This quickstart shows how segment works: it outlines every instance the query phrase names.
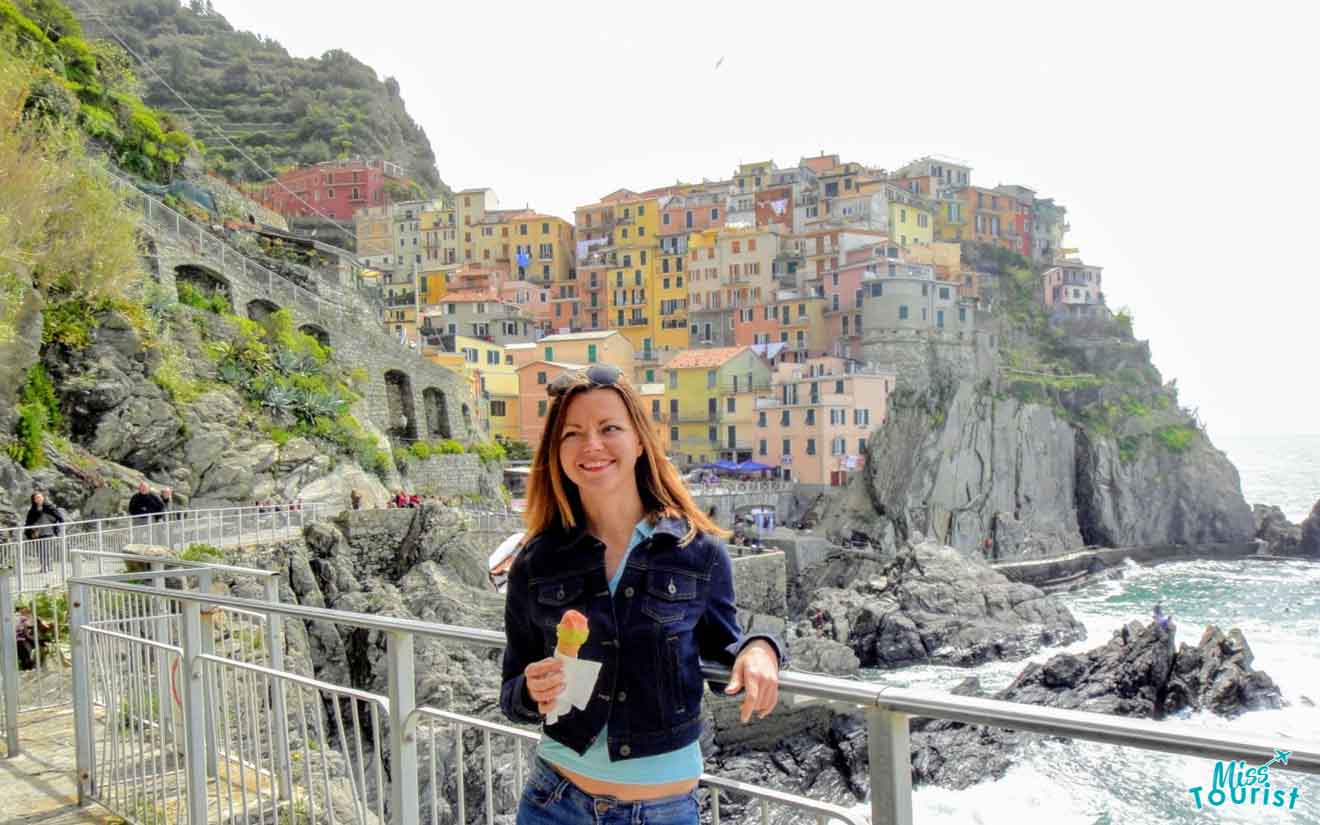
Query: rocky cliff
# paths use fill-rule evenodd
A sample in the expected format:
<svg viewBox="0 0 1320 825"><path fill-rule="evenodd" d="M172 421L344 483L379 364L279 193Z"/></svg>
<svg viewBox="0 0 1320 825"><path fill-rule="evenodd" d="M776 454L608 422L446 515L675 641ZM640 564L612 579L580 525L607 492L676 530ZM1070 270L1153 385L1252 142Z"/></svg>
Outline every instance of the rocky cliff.
<svg viewBox="0 0 1320 825"><path fill-rule="evenodd" d="M967 553L998 559L1038 557L1091 545L1116 546L1250 541L1256 532L1252 514L1242 495L1237 470L1209 440L1193 414L1178 407L1176 383L1164 383L1150 361L1148 345L1131 338L1130 325L1116 321L1075 327L1047 320L1040 308L1038 272L1006 266L994 313L977 313L994 356L969 374L966 363L945 359L941 350L914 342L925 357L905 360L887 419L869 441L865 468L825 507L822 526L837 536L859 531L876 539L892 526L901 541L917 531Z"/></svg>

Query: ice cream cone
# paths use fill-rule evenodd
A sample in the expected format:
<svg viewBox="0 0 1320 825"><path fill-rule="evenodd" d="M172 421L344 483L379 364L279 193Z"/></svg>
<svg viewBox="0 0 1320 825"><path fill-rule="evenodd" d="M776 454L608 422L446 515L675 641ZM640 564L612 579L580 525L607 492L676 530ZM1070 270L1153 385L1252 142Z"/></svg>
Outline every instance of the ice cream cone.
<svg viewBox="0 0 1320 825"><path fill-rule="evenodd" d="M579 611L571 609L564 613L557 627L557 641L556 654L577 659L580 649L589 636L588 622L585 616Z"/></svg>

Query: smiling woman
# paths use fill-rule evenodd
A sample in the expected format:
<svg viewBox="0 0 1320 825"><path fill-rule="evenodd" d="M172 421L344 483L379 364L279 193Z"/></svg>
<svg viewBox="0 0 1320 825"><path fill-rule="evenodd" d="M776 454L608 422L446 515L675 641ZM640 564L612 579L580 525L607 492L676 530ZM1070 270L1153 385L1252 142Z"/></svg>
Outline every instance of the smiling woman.
<svg viewBox="0 0 1320 825"><path fill-rule="evenodd" d="M697 823L699 812L694 792L703 766L698 740L701 731L702 659L732 667L733 676L724 693L744 692L742 719L769 713L777 703L778 670L784 659L782 644L768 635L745 636L737 623L731 561L721 539L726 535L699 510L656 443L637 393L614 367L600 365L559 377L546 388L553 401L533 464L528 493L528 540L510 571L506 604L506 648L503 665L502 709L515 722L544 722L544 735L518 810L518 823L589 823L608 813L631 821ZM585 640L574 654L556 648L558 625L572 611L586 616Z"/></svg>

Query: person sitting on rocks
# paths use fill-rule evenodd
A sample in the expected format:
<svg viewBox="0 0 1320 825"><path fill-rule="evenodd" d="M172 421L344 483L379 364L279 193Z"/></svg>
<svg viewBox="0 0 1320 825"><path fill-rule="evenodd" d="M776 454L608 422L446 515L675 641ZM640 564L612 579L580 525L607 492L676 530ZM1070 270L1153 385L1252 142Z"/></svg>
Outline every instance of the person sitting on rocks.
<svg viewBox="0 0 1320 825"><path fill-rule="evenodd" d="M408 502L407 506L411 508L420 508L422 503L420 496L414 492L408 498Z"/></svg>
<svg viewBox="0 0 1320 825"><path fill-rule="evenodd" d="M362 509L363 499L362 493L358 489L353 489L350 494L350 502L353 510L358 510Z"/></svg>
<svg viewBox="0 0 1320 825"><path fill-rule="evenodd" d="M406 508L409 502L409 498L403 489L398 489L392 501L391 506L395 508Z"/></svg>
<svg viewBox="0 0 1320 825"><path fill-rule="evenodd" d="M1162 606L1157 603L1153 609L1153 620L1160 628L1166 630L1170 629L1171 623L1171 616L1165 615L1162 610Z"/></svg>

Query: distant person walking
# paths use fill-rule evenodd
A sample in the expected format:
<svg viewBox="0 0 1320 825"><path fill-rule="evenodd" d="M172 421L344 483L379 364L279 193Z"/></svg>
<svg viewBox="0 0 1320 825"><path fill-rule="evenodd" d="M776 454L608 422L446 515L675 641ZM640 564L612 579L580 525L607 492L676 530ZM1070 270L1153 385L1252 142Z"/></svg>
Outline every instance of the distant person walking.
<svg viewBox="0 0 1320 825"><path fill-rule="evenodd" d="M44 495L40 492L33 492L30 501L30 507L25 520L25 539L37 542L37 552L42 572L49 572L52 566L51 559L54 548L53 539L59 536L64 518L62 514L54 504L45 500Z"/></svg>
<svg viewBox="0 0 1320 825"><path fill-rule="evenodd" d="M164 509L164 503L158 495L151 491L149 484L145 480L139 483L136 493L130 498L128 506L128 513L132 518L133 533L135 541L150 540L150 525L155 515L161 513Z"/></svg>

